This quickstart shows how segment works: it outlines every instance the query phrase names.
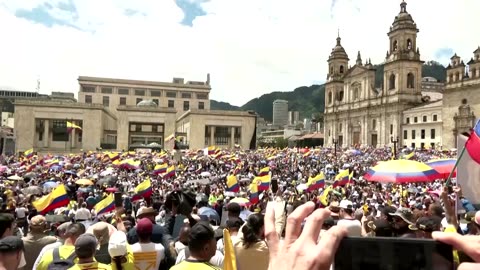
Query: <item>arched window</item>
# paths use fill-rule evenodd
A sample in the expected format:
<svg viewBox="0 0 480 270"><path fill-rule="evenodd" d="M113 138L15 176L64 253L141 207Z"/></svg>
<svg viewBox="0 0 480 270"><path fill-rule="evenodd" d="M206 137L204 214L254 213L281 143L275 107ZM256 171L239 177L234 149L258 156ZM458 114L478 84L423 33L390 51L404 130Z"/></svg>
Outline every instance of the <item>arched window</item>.
<svg viewBox="0 0 480 270"><path fill-rule="evenodd" d="M343 132L342 131L342 127L343 129L342 123L339 123L339 133Z"/></svg>
<svg viewBox="0 0 480 270"><path fill-rule="evenodd" d="M358 87L355 87L353 90L353 100L358 100L359 98L359 91Z"/></svg>
<svg viewBox="0 0 480 270"><path fill-rule="evenodd" d="M480 54L476 54L476 58L475 56L476 60L480 60Z"/></svg>
<svg viewBox="0 0 480 270"><path fill-rule="evenodd" d="M332 102L332 93L330 90L328 93L328 103L331 104Z"/></svg>
<svg viewBox="0 0 480 270"><path fill-rule="evenodd" d="M395 39L393 42L393 46L392 47L393 51L397 51L398 47L398 43Z"/></svg>
<svg viewBox="0 0 480 270"><path fill-rule="evenodd" d="M407 50L411 50L412 48L412 43L411 39L408 39L407 42Z"/></svg>
<svg viewBox="0 0 480 270"><path fill-rule="evenodd" d="M415 83L414 79L415 81L414 75L412 73L408 73L407 78L407 88L414 88Z"/></svg>
<svg viewBox="0 0 480 270"><path fill-rule="evenodd" d="M450 74L449 78L449 82L452 83L454 78L453 74Z"/></svg>
<svg viewBox="0 0 480 270"><path fill-rule="evenodd" d="M391 90L395 89L395 83L396 85L395 81L396 79L394 74L391 74L389 78L389 90Z"/></svg>
<svg viewBox="0 0 480 270"><path fill-rule="evenodd" d="M476 72L477 72L475 68L474 67L471 71L471 77L474 78L476 77Z"/></svg>
<svg viewBox="0 0 480 270"><path fill-rule="evenodd" d="M373 119L372 122L372 130L376 130L376 123L377 125L376 119Z"/></svg>
<svg viewBox="0 0 480 270"><path fill-rule="evenodd" d="M344 72L344 67L342 64L340 67L340 73L343 74Z"/></svg>
<svg viewBox="0 0 480 270"><path fill-rule="evenodd" d="M333 70L334 71L333 67L330 67L330 74L333 74Z"/></svg>
<svg viewBox="0 0 480 270"><path fill-rule="evenodd" d="M341 91L337 92L337 99L338 101L342 101L344 97L344 92L343 90L339 90Z"/></svg>
<svg viewBox="0 0 480 270"><path fill-rule="evenodd" d="M455 75L455 81L459 81L460 79L460 75L458 71Z"/></svg>

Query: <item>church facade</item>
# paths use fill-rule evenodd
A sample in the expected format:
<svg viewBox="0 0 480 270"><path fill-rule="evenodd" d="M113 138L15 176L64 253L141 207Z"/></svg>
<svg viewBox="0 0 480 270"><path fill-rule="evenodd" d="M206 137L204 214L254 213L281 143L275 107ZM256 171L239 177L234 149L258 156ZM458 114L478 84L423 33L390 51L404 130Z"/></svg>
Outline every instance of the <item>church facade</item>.
<svg viewBox="0 0 480 270"><path fill-rule="evenodd" d="M378 88L375 85L375 69L369 60L363 63L359 52L354 66L349 67L349 58L341 43L341 38L337 37L337 42L328 59L329 70L325 90L325 144L330 146L334 144L344 147L355 145L371 145L377 147L389 144L395 139L402 145L402 113L406 110L422 104L421 82L423 61L421 61L419 49L417 45L417 34L419 30L411 15L406 10L406 3L402 2L400 6L400 12L396 17L388 33L389 45L385 61L382 86Z"/></svg>

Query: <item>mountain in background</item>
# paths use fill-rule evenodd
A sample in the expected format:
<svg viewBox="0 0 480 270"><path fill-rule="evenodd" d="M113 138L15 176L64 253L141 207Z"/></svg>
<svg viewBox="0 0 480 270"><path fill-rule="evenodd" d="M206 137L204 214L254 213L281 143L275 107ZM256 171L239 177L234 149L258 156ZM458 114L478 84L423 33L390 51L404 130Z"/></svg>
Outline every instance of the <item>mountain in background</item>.
<svg viewBox="0 0 480 270"><path fill-rule="evenodd" d="M325 104L325 85L302 86L288 92L272 92L253 99L249 101L241 107L235 106L228 103L211 100L210 106L212 110L231 110L236 111L240 110L244 111L251 110L256 112L262 116L267 121L272 121L273 115L273 101L277 99L287 100L288 102L289 111L299 111L300 115L300 119L307 118L311 118L313 114L323 113ZM437 62L433 61L428 61L423 65L422 72L422 77L433 77L442 82L446 81L446 70L444 66ZM383 64L375 66L376 70L375 77L375 83L376 87L381 87L383 83L383 74L384 68Z"/></svg>

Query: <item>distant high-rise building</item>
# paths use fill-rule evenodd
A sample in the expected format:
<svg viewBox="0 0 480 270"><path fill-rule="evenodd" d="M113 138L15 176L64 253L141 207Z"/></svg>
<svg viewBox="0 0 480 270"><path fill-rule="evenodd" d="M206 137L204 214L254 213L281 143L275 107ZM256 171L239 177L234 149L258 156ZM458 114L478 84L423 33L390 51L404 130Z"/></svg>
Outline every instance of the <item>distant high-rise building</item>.
<svg viewBox="0 0 480 270"><path fill-rule="evenodd" d="M310 132L312 127L311 128L312 122L310 118L305 118L303 122L304 127L304 131L305 130L309 132Z"/></svg>
<svg viewBox="0 0 480 270"><path fill-rule="evenodd" d="M289 111L288 114L288 124L291 125L297 125L299 122L299 111Z"/></svg>
<svg viewBox="0 0 480 270"><path fill-rule="evenodd" d="M275 100L273 103L273 125L280 126L288 125L288 101L284 100Z"/></svg>

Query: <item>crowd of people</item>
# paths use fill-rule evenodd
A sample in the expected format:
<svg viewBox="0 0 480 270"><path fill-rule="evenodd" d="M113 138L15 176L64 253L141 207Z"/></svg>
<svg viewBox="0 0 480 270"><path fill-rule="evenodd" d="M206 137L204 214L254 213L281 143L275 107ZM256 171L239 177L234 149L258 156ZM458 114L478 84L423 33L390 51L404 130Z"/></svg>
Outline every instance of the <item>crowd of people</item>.
<svg viewBox="0 0 480 270"><path fill-rule="evenodd" d="M0 188L0 269L52 270L57 269L174 269L229 269L229 243L233 246L236 269L330 269L339 242L344 236L373 237L430 238L453 245L455 265L463 267L479 267L480 253L480 216L475 205L463 196L461 187L452 180L447 186L444 179L427 182L393 183L371 182L364 179L365 173L379 162L404 157L421 162L435 159L456 157L456 151L404 149L395 157L390 147L378 148L338 149L327 148L305 149L292 148L282 149L183 151L179 156L165 152L86 152L78 154L60 155L26 153L22 155L2 157ZM269 177L268 187L258 190L252 187L265 171ZM350 177L346 184L335 185L336 176L346 169ZM325 177L323 184L310 189L310 179L321 174ZM60 186L65 189L65 194L53 197ZM224 228L230 236L228 242L224 241ZM120 204L112 195L122 194ZM235 176L234 183L229 182L230 176Z"/></svg>

